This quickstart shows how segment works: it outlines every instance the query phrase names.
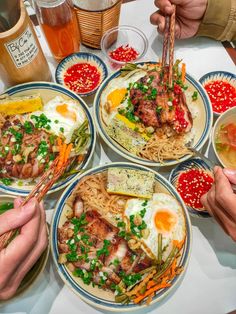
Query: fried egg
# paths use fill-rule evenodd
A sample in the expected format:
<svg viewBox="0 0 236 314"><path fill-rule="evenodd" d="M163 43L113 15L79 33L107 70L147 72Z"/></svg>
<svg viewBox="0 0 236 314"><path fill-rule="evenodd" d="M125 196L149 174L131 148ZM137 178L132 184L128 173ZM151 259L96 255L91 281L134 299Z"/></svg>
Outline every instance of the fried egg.
<svg viewBox="0 0 236 314"><path fill-rule="evenodd" d="M140 237L141 247L150 258L157 259L158 255L158 234L162 234L162 250L164 249L161 259L166 260L174 245L183 241L184 241L186 233L185 219L183 211L180 205L175 198L168 194L162 193L154 193L152 199L144 201L143 199L136 198L130 199L127 201L124 213L124 221L126 222L127 230L130 230L131 226L130 219L132 220L132 216L140 218L140 214L146 225L146 232ZM134 229L139 232L138 225Z"/></svg>
<svg viewBox="0 0 236 314"><path fill-rule="evenodd" d="M57 96L46 103L43 108L43 111L34 112L34 115L39 115L43 112L47 118L52 121L50 123L51 128L50 131L56 135L65 137L65 142L68 143L71 141L71 138L74 131L76 129L86 120L86 116L82 108L78 104L75 100L71 100L65 99L61 96Z"/></svg>
<svg viewBox="0 0 236 314"><path fill-rule="evenodd" d="M127 107L128 103L127 102L126 95L128 95L129 91L128 92L129 84L137 81L142 77L146 75L145 71L140 70L132 75L131 77L127 78L127 76L125 77L118 77L110 81L109 83L104 90L101 95L101 113L103 121L106 125L108 125L114 116L117 114L118 108L121 109Z"/></svg>

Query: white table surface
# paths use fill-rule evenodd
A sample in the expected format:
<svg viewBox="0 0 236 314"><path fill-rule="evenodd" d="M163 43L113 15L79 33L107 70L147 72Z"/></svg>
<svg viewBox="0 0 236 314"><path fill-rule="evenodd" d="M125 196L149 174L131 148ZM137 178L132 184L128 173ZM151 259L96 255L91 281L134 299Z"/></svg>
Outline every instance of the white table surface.
<svg viewBox="0 0 236 314"><path fill-rule="evenodd" d="M186 274L182 282L169 297L160 303L136 313L158 313L163 314L168 313L195 314L224 314L236 309L236 245L220 228L212 219L191 218L193 233L193 241L191 257ZM64 285L57 273L50 256L46 269L35 283L32 289L19 298L0 306L0 313L63 314L104 313L88 305L82 301ZM176 42L176 58L183 58L187 66L187 71L197 79L208 72L216 70L223 70L236 73L235 67L221 43L205 38L196 38L188 40ZM120 24L127 24L135 26L143 30L149 41L149 48L144 60L157 60L161 54L162 40L155 28L149 22L149 15L156 10L152 0L139 0L122 5ZM90 167L112 161L123 161L124 159L115 154L99 138ZM56 65L50 53L43 36L37 27L37 33L53 74L54 75ZM52 211L60 193L46 199L47 217L50 222ZM92 106L93 96L84 99L91 108ZM211 148L207 146L204 151L209 150L209 156L213 159L215 158ZM4 91L4 84L0 81L0 93ZM91 51L103 57L99 49ZM81 51L90 50L82 46ZM166 176L169 173L159 172Z"/></svg>

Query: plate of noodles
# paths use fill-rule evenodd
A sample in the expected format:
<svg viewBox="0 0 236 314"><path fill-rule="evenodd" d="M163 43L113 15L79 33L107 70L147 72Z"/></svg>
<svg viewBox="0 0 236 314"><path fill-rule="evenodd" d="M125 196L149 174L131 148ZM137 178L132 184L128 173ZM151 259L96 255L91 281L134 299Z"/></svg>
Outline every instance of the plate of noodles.
<svg viewBox="0 0 236 314"><path fill-rule="evenodd" d="M53 160L57 158L58 154L68 146L69 150L64 152L64 155L69 154L69 162L65 172L61 178L52 186L48 193L62 189L72 181L80 171L86 167L90 160L94 151L96 135L92 119L85 102L78 96L64 87L54 83L42 82L33 82L19 85L9 88L4 95L0 95L0 189L5 192L17 195L27 195L38 182L43 173L52 165Z"/></svg>
<svg viewBox="0 0 236 314"><path fill-rule="evenodd" d="M170 88L166 78L167 77L168 67L162 68L159 63L149 62L133 64L128 64L113 74L103 82L96 94L94 102L95 123L100 134L104 141L118 154L134 162L149 166L167 166L176 164L187 159L191 154L188 148L189 144L198 150L203 146L209 136L213 120L213 113L208 96L201 84L190 75L186 73L185 64L181 65L181 61L177 60L173 67L173 83Z"/></svg>
<svg viewBox="0 0 236 314"><path fill-rule="evenodd" d="M100 309L121 312L140 309L145 306L153 304L166 297L180 282L186 270L191 250L191 225L188 213L181 198L175 189L166 179L156 172L140 165L119 162L108 164L91 169L80 175L64 192L58 202L54 214L51 226L51 248L54 262L60 276L67 286L84 301Z"/></svg>

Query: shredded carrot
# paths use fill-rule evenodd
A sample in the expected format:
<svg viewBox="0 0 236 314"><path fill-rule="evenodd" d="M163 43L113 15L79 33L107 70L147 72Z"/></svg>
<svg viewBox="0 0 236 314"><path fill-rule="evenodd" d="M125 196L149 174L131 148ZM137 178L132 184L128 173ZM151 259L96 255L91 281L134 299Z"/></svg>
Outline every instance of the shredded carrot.
<svg viewBox="0 0 236 314"><path fill-rule="evenodd" d="M59 136L57 139L58 147L59 145L59 151L61 149L62 145L62 140Z"/></svg>
<svg viewBox="0 0 236 314"><path fill-rule="evenodd" d="M140 295L133 300L135 304L139 303L148 296L157 291L158 290L171 286L171 284L166 282L167 281L161 280L163 281L159 284L158 284L146 291L144 295Z"/></svg>
<svg viewBox="0 0 236 314"><path fill-rule="evenodd" d="M184 84L186 77L186 64L184 63L182 63L182 74L181 72L182 76L181 74L182 81Z"/></svg>
<svg viewBox="0 0 236 314"><path fill-rule="evenodd" d="M67 146L65 143L63 143L61 149L60 147L59 156L59 160L57 166L57 170L61 168L63 166L64 158Z"/></svg>
<svg viewBox="0 0 236 314"><path fill-rule="evenodd" d="M173 241L173 245L177 248L179 249L177 250L180 250L185 242L185 237L182 241L174 240Z"/></svg>
<svg viewBox="0 0 236 314"><path fill-rule="evenodd" d="M69 158L70 153L73 147L73 144L71 143L66 147L66 151L65 151L63 163L66 163Z"/></svg>
<svg viewBox="0 0 236 314"><path fill-rule="evenodd" d="M147 290L149 290L149 289L157 284L157 282L153 280L152 280L148 282L147 286Z"/></svg>
<svg viewBox="0 0 236 314"><path fill-rule="evenodd" d="M154 270L151 271L150 274L147 275L140 284L138 284L135 288L125 294L127 294L127 296L137 295L135 294L140 293L140 291L146 284L149 280L153 278L153 277L156 272L155 268Z"/></svg>
<svg viewBox="0 0 236 314"><path fill-rule="evenodd" d="M79 155L77 159L77 160L80 164L84 159L84 155Z"/></svg>

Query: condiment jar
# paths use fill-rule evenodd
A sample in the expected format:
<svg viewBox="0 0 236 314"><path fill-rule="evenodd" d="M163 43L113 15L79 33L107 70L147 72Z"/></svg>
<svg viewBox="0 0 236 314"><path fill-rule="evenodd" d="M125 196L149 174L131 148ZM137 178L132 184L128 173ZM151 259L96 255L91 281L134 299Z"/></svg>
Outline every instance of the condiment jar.
<svg viewBox="0 0 236 314"><path fill-rule="evenodd" d="M42 30L46 39L51 52L55 59L59 61L72 53L79 52L80 48L80 36L79 32L77 19L72 0L34 0L34 5L37 17Z"/></svg>
<svg viewBox="0 0 236 314"><path fill-rule="evenodd" d="M24 5L23 0L20 0L20 17L17 23L10 29L0 33L0 78L5 83L5 87L25 82L36 81L51 81L51 75L48 64L42 50L31 21Z"/></svg>

